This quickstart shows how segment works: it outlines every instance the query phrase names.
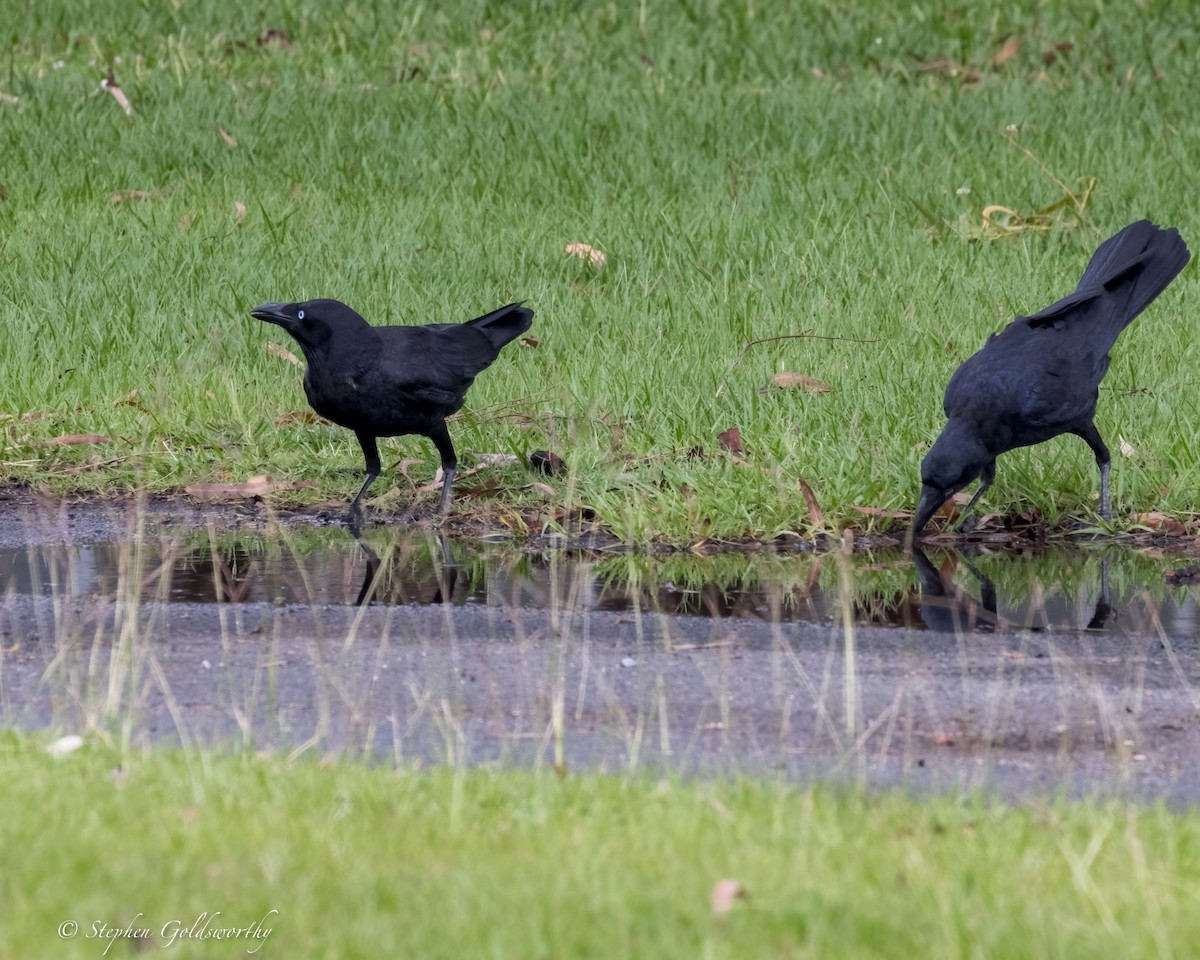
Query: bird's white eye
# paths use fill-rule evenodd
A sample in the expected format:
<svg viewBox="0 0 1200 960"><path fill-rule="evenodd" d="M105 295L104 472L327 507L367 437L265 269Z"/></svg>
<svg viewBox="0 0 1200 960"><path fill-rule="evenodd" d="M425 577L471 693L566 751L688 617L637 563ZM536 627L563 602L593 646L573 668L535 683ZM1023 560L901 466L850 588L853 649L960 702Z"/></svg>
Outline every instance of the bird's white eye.
<svg viewBox="0 0 1200 960"><path fill-rule="evenodd" d="M299 310L297 316L299 320L303 320L305 317L305 313L303 310Z"/></svg>

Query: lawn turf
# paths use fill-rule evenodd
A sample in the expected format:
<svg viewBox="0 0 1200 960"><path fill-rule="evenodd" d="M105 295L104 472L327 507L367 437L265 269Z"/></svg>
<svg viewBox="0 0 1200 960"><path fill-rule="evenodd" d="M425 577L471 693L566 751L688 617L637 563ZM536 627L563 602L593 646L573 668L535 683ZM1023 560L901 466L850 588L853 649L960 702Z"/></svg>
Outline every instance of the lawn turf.
<svg viewBox="0 0 1200 960"><path fill-rule="evenodd" d="M291 342L245 313L260 301L335 295L376 323L462 321L519 297L538 310L530 344L515 344L478 380L450 430L468 468L474 452L557 451L569 468L557 479L489 467L501 485L462 483L461 511L520 512L536 526L587 510L623 539L684 541L887 523L853 509L906 510L916 501L920 456L942 425L941 393L954 368L1005 322L1070 292L1098 241L1145 215L1199 243L1196 95L1200 71L1200 28L1190 3L804 3L321 3L202 0L180 5L50 0L21 6L1 65L0 412L6 415L0 482L27 482L50 491L173 490L258 476L316 486L274 494L276 500L350 498L362 458L349 432L310 422L297 368L267 349ZM1119 526L1143 512L1190 513L1198 486L1196 269L1191 266L1121 339L1101 393L1098 426L1116 455L1112 481ZM1061 520L1091 518L1099 479L1087 446L1071 436L1003 457L988 510ZM416 458L383 506L399 511L437 466L429 442L407 438L384 443L385 466ZM998 204L1025 218L1009 238L980 238L983 210ZM801 373L827 384L828 393L768 385L776 372ZM602 267L564 253L583 242L607 255ZM111 66L132 115L99 83ZM737 426L745 450L723 450L717 436ZM806 478L823 516L812 514L798 478Z"/></svg>

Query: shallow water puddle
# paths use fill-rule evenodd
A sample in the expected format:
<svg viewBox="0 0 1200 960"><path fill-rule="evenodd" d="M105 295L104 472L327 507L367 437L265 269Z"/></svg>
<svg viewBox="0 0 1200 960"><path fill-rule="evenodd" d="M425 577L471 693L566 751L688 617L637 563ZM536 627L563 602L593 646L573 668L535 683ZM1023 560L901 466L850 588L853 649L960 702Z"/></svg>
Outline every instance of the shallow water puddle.
<svg viewBox="0 0 1200 960"><path fill-rule="evenodd" d="M243 532L174 528L92 542L0 546L0 580L7 594L189 603L343 605L451 604L587 612L650 612L725 620L904 627L959 633L1090 630L1130 636L1196 636L1197 608L1194 588L1167 586L1163 573L1175 564L1158 556L1113 548L1047 550L1034 553L884 552L852 555L762 552L701 557L680 553L665 556L577 551L533 552L488 544L445 543L429 533L375 528L358 537L341 527L285 527Z"/></svg>
<svg viewBox="0 0 1200 960"><path fill-rule="evenodd" d="M414 764L510 763L566 769L712 771L843 777L929 789L983 785L1012 792L1101 789L1200 800L1200 659L1195 586L1170 586L1165 573L1191 565L1188 557L1113 547L1012 552L863 552L641 553L442 541L429 529L373 527L357 536L344 526L265 518L253 511L154 504L136 510L29 502L0 513L0 723L131 741L227 742L292 752L342 750Z"/></svg>

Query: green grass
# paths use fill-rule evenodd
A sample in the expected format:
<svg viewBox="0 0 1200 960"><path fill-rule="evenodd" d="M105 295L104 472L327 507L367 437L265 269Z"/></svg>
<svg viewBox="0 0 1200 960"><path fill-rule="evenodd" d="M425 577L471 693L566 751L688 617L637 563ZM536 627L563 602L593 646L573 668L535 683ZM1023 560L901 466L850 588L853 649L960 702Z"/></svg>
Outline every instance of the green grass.
<svg viewBox="0 0 1200 960"><path fill-rule="evenodd" d="M928 4L570 3L194 2L180 5L48 0L11 17L0 79L4 162L0 169L0 412L27 419L6 420L0 480L33 482L52 490L162 488L258 475L317 482L310 498L350 497L361 455L347 431L274 420L305 405L297 369L264 349L283 335L245 315L259 301L336 295L377 323L463 320L518 297L535 306L537 347L513 346L477 382L452 432L462 453L557 450L570 470L554 482L553 505L589 509L626 540L772 535L811 526L797 475L811 483L829 526L873 524L852 507L911 508L922 451L941 427L940 395L952 370L1002 324L1071 290L1096 243L1131 220L1148 215L1200 243L1194 161L1200 152L1194 92L1200 79L1200 30L1189 3L979 3L937 9ZM1199 481L1195 267L1191 267L1123 337L1101 394L1099 426L1115 451L1122 435L1135 451L1114 464L1113 492L1122 511L1190 512ZM1098 481L1090 452L1066 437L1002 459L990 509L1087 517ZM1095 179L1086 210L1059 209L1048 229L1001 242L966 240L989 203L1031 214ZM544 506L546 493L511 469L500 492L459 509ZM423 457L412 476L426 482L435 468L431 445L409 437L388 443L384 458ZM826 380L827 395L762 388L781 369ZM97 84L110 64L133 105L131 118ZM597 269L563 254L576 241L604 250L608 263ZM104 434L111 444L63 448L44 444L58 434ZM719 450L717 433L737 425L747 448L741 459ZM979 83L924 66L940 58L980 71ZM802 333L862 340L781 339L741 350L750 340ZM1011 36L1021 49L997 67L989 62ZM286 31L290 46L255 41L268 27ZM1075 45L1047 66L1042 54L1065 41ZM130 189L147 198L113 202Z"/></svg>
<svg viewBox="0 0 1200 960"><path fill-rule="evenodd" d="M647 779L462 770L400 771L351 764L167 752L121 756L96 746L53 760L34 738L0 739L0 776L6 785L0 932L11 956L98 957L105 943L86 937L95 921L153 929L220 910L220 924L247 926L276 910L262 956L315 957L617 957L914 956L1131 957L1185 955L1200 936L1194 893L1200 880L1200 822L1195 814L1116 803L1035 803L1019 809L974 798L915 800L824 787L803 789L770 784L657 782ZM715 917L709 902L713 886L722 879L736 880L746 892L726 915ZM177 942L176 956L242 955L250 943ZM64 942L56 932L65 920L79 923L79 934ZM133 956L132 944L117 942L108 956Z"/></svg>

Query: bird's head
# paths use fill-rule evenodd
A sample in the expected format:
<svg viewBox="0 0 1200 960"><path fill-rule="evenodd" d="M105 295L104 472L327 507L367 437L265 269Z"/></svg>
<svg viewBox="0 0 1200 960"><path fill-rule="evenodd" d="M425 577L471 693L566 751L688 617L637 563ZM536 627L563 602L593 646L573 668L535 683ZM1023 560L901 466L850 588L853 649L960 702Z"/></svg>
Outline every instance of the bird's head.
<svg viewBox="0 0 1200 960"><path fill-rule="evenodd" d="M913 536L918 535L933 515L949 497L961 490L980 475L991 458L983 444L967 425L958 420L951 420L945 428L925 457L921 467L922 489L913 524Z"/></svg>
<svg viewBox="0 0 1200 960"><path fill-rule="evenodd" d="M250 314L257 319L278 325L288 332L298 343L310 362L340 331L349 331L368 326L364 319L344 303L330 299L317 299L296 303L265 303L251 310Z"/></svg>

